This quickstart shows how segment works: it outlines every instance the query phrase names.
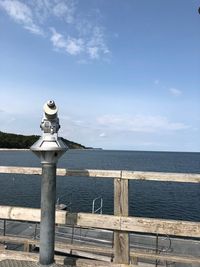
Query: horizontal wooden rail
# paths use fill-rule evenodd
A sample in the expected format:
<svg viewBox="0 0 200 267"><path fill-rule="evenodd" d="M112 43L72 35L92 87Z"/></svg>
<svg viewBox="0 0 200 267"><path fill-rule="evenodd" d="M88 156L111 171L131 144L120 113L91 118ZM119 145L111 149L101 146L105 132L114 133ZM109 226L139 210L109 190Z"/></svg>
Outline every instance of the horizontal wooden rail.
<svg viewBox="0 0 200 267"><path fill-rule="evenodd" d="M0 219L13 220L25 221L34 222L40 222L41 216L41 211L40 209L32 208L17 207L11 206L0 206ZM56 224L65 224L66 222L66 216L67 212L65 211L56 211Z"/></svg>
<svg viewBox="0 0 200 267"><path fill-rule="evenodd" d="M92 170L88 169L82 170L72 170L68 169L58 168L57 173L58 176L76 176L103 178L117 178L135 180L161 181L162 182L179 182L196 183L200 183L200 174L184 173L176 173L154 172L131 171L121 170L123 171L113 170ZM22 167L4 166L0 166L0 173L9 174L16 174L37 175L41 175L42 171L41 168L31 167Z"/></svg>
<svg viewBox="0 0 200 267"><path fill-rule="evenodd" d="M77 221L77 225L83 227L92 227L96 228L114 230L134 232L150 233L157 234L166 234L174 236L196 237L200 237L200 222L193 222L173 220L168 220L148 218L138 217L127 217L108 215L102 215L82 213L78 213Z"/></svg>
<svg viewBox="0 0 200 267"><path fill-rule="evenodd" d="M39 260L39 254L35 253L31 253L19 251L9 250L0 250L0 261L7 260L20 260L27 261L38 262ZM65 258L67 257L55 255L55 262L58 264L64 264Z"/></svg>
<svg viewBox="0 0 200 267"><path fill-rule="evenodd" d="M38 262L39 260L39 254L37 253L24 252L11 250L0 250L0 261L7 260L15 260L33 262ZM84 260L80 261L78 261L76 265L73 266L85 267L83 266L102 267L138 267L135 265L116 264L110 263L106 263L102 261L98 261L98 264L94 264L94 260L85 260L85 265L83 264ZM55 260L56 264L60 264L64 266L63 264L66 264L68 259L64 256L61 256L55 255Z"/></svg>
<svg viewBox="0 0 200 267"><path fill-rule="evenodd" d="M135 217L128 217L108 215L103 215L87 213L79 213L75 214L64 211L56 211L56 223L61 224L74 224L83 227L92 227L102 229L116 230L128 232L137 232L159 234L165 234L178 236L193 237L200 237L200 222L193 222L173 220L153 219L149 218ZM40 222L40 209L25 208L19 207L4 206L0 206L0 219L5 219L25 221L36 222Z"/></svg>
<svg viewBox="0 0 200 267"><path fill-rule="evenodd" d="M130 254L131 257L136 257L145 259L156 260L162 260L174 262L185 263L196 263L200 264L200 257L197 257L189 255L179 255L167 253L158 254L157 255L155 251L140 249L131 249ZM73 251L77 252L80 251L91 253L103 253L104 255L111 256L114 252L113 248L106 247L102 247L95 245L88 245L70 244L58 242L56 242L55 245L55 249L56 251L66 253L73 254ZM4 242L14 244L27 244L39 246L39 240L29 239L31 238L25 238L14 236L0 236L0 242Z"/></svg>

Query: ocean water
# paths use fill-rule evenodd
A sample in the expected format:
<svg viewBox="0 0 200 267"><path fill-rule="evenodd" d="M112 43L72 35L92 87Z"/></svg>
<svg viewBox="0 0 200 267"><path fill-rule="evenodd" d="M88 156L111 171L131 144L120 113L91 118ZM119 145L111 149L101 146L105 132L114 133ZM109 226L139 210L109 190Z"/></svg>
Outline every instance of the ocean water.
<svg viewBox="0 0 200 267"><path fill-rule="evenodd" d="M122 170L153 171L190 173L200 173L200 153L166 152L125 151L87 150L70 150L59 160L58 167L77 169L99 169ZM200 221L200 184L180 183L149 181L130 181L129 200L129 215L148 217L187 220ZM57 177L57 195L62 203L72 203L71 208L73 212L81 211L86 212L90 212L92 208L92 203L93 199L99 196L103 196L103 214L113 214L113 179L108 179L73 177ZM40 176L8 174L0 174L0 205L9 205L29 207L40 207ZM41 165L38 158L29 151L0 151L0 166L22 166L37 167Z"/></svg>

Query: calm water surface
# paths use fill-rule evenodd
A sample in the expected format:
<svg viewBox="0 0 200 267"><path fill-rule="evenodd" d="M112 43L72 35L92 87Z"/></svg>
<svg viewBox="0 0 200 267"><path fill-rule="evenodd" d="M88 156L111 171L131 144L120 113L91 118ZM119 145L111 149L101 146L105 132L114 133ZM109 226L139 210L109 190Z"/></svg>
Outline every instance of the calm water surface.
<svg viewBox="0 0 200 267"><path fill-rule="evenodd" d="M154 171L173 172L200 173L200 153L155 152L133 151L109 151L101 150L97 151L93 150L84 151L78 150L69 150L60 160L58 166L60 167L76 169L97 169L126 170ZM130 215L162 218L200 221L200 184L179 183L142 181L130 181L130 193L129 198L130 208ZM103 213L108 214L113 214L113 183L112 179L99 179L76 177L57 177L57 195L62 203L72 202L72 211L91 211L93 199L101 195L104 201ZM40 207L40 177L28 175L13 175L0 174L0 205L14 205L32 207ZM37 167L41 165L39 161L30 151L0 151L0 165L13 166L22 166Z"/></svg>

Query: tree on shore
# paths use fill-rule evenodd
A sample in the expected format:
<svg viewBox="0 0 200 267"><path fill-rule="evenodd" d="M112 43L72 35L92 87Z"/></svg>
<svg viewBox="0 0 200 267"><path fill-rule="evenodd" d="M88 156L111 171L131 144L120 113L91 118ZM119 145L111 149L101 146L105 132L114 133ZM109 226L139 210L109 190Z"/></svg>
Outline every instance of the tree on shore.
<svg viewBox="0 0 200 267"><path fill-rule="evenodd" d="M0 148L7 148L14 149L12 148L21 149L29 149L39 138L39 136L35 135L26 136L24 135L9 133L5 133L0 131ZM70 141L66 139L62 138L62 141L71 149L81 149L85 148L84 146L74 142Z"/></svg>

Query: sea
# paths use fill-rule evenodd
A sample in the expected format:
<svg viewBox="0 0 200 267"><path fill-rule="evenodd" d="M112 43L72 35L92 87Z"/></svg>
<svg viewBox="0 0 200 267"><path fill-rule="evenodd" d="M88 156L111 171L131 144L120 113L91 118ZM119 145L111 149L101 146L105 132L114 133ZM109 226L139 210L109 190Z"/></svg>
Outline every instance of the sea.
<svg viewBox="0 0 200 267"><path fill-rule="evenodd" d="M200 173L200 153L172 152L123 151L99 150L68 150L58 162L58 167L73 169L94 169L117 170L148 171L191 173ZM172 219L192 221L200 221L200 184L150 181L130 181L129 194L129 215L133 216ZM57 198L59 202L69 205L69 209L73 212L92 212L92 207L93 199L100 197L103 199L103 214L113 214L113 179L77 177L57 177ZM40 189L41 177L36 175L0 174L0 205L7 205L29 207L40 208ZM12 151L0 151L0 166L14 166L37 167L41 166L38 158L30 151Z"/></svg>

